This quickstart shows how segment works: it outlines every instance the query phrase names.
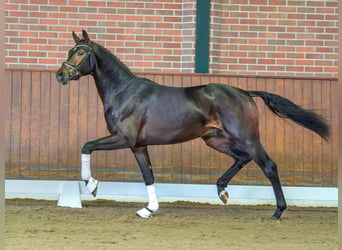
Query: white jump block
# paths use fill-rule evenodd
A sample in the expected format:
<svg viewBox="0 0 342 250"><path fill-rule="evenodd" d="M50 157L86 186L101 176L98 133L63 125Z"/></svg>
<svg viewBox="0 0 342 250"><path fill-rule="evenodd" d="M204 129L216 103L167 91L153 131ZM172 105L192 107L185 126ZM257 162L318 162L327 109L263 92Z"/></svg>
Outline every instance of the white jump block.
<svg viewBox="0 0 342 250"><path fill-rule="evenodd" d="M57 204L59 206L75 208L82 208L82 203L80 193L80 189L79 182L77 181L63 181L61 184L61 188Z"/></svg>

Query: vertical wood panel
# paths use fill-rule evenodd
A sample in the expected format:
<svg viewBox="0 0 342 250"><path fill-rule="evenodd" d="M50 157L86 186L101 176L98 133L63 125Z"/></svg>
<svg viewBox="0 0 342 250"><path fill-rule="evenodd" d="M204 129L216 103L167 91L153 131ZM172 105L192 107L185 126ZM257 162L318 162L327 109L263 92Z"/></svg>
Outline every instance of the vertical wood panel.
<svg viewBox="0 0 342 250"><path fill-rule="evenodd" d="M68 164L69 154L68 148L69 142L68 144L69 139L68 135L69 129L69 94L70 84L63 86L59 85L59 122L58 126L59 134L57 142L58 142L58 148L59 152L57 157L58 159L58 164L57 166L59 171L65 172L65 178L69 179L69 175L70 173Z"/></svg>
<svg viewBox="0 0 342 250"><path fill-rule="evenodd" d="M304 145L304 171L303 175L304 179L304 183L314 182L313 181L313 164L312 160L313 150L313 136L311 132L307 130L304 130L303 147ZM303 83L303 105L306 106L310 107L312 104L312 94L313 96L311 81L309 80L304 80Z"/></svg>
<svg viewBox="0 0 342 250"><path fill-rule="evenodd" d="M12 121L12 114L13 110L12 99L12 86L13 88L12 75L13 71L5 71L5 75L6 79L4 80L8 83L7 88L8 86L8 92L7 90L8 95L4 97L8 99L4 102L9 104L10 106L9 112L7 112L6 117L7 124L5 124L5 131L6 145L8 145L5 152L5 175L9 177L11 177L11 172L14 168L15 167L11 168L11 141Z"/></svg>
<svg viewBox="0 0 342 250"><path fill-rule="evenodd" d="M10 128L11 130L9 134L10 136L10 159L9 163L11 168L9 172L11 173L12 178L18 177L16 178L22 178L20 171L20 166L21 156L20 152L21 138L21 119L22 115L21 110L21 103L22 89L21 82L22 72L18 71L19 72L13 72L12 76L11 101L11 117Z"/></svg>
<svg viewBox="0 0 342 250"><path fill-rule="evenodd" d="M297 183L300 185L304 185L304 147L303 142L304 138L304 128L303 128L299 126L294 123L292 123L295 130L295 137L292 151L294 156L294 161L295 161L293 166L289 166L293 169L294 173L294 177L291 179L296 179L293 181ZM297 103L299 105L303 106L303 81L301 80L294 80L293 89L293 102Z"/></svg>
<svg viewBox="0 0 342 250"><path fill-rule="evenodd" d="M50 85L51 87L50 80L50 72L41 72L40 83L40 89L41 87L40 94L40 132L39 137L40 151L39 168L40 172L44 172L47 173L43 176L47 179L50 179L49 172L49 139L50 135L49 131L50 125Z"/></svg>
<svg viewBox="0 0 342 250"><path fill-rule="evenodd" d="M29 133L30 139L29 152L30 158L30 162L29 166L30 170L30 176L39 174L40 170L40 166L39 165L41 156L40 155L40 140L37 138L40 138L41 124L41 119L40 121L41 113L41 107L40 103L41 93L41 77L40 72L32 72L31 79L31 102L30 125L30 129Z"/></svg>
<svg viewBox="0 0 342 250"><path fill-rule="evenodd" d="M59 128L60 118L59 114L60 106L60 96L59 98L60 93L59 91L60 87L59 84L51 84L53 81L53 77L54 76L50 75L50 94L49 92L50 98L50 119L49 142L49 173L50 179L58 178L59 164L58 160L59 156L59 139L60 133Z"/></svg>
<svg viewBox="0 0 342 250"><path fill-rule="evenodd" d="M338 147L339 147L337 138L338 132L339 134L338 127L338 101L340 97L338 95L337 84L336 80L333 86L332 87L330 95L331 95L331 118L332 116L331 125L331 139L330 144L332 155L331 159L333 160L333 164L331 165L332 171L331 178L332 176L332 183L337 186L337 171Z"/></svg>
<svg viewBox="0 0 342 250"><path fill-rule="evenodd" d="M313 178L313 183L319 185L321 184L323 180L322 161L322 141L323 141L317 134L313 133L312 156ZM313 89L312 93L313 109L316 112L320 115L322 115L322 82L320 81L311 81L312 89Z"/></svg>
<svg viewBox="0 0 342 250"><path fill-rule="evenodd" d="M278 171L280 175L285 177L290 184L291 179L295 177L295 174L293 170L295 169L296 161L296 153L293 149L295 145L294 140L295 140L294 136L295 132L294 127L296 126L293 122L289 121L285 121L284 126L284 165L279 165L278 167ZM284 81L284 96L293 102L297 102L297 100L295 100L293 90L294 92L294 83L292 79L288 79ZM287 174L284 176L283 172Z"/></svg>
<svg viewBox="0 0 342 250"><path fill-rule="evenodd" d="M6 76L11 84L11 109L8 115L9 122L6 133L8 144L6 159L6 178L41 179L80 179L80 151L85 142L108 135L103 114L103 107L91 77L85 77L64 87L57 83L53 72L34 72L14 70L6 72ZM204 84L211 82L227 84L245 89L255 89L279 94L306 108L313 107L331 122L333 135L331 142L324 142L318 136L290 121L285 122L270 112L260 98L255 98L258 107L261 144L278 165L282 183L286 185L325 186L335 186L337 182L337 143L336 88L338 83L334 80L315 80L216 76L209 75L147 74L143 76L165 85L177 87ZM200 139L189 142L175 145L149 147L152 162L157 182L198 183L214 184L218 178L232 165L233 161L230 157L211 149ZM91 162L93 175L101 180L120 181L142 181L140 171L131 151L127 149L113 152L107 151L93 153ZM233 178L231 184L262 184L269 185L269 182L255 163L250 163Z"/></svg>
<svg viewBox="0 0 342 250"><path fill-rule="evenodd" d="M21 114L20 135L21 139L20 150L20 174L25 177L30 176L30 143L32 139L30 135L31 119L30 120L31 114L31 98L32 94L31 85L31 72L23 72L21 82L22 80L21 110Z"/></svg>
<svg viewBox="0 0 342 250"><path fill-rule="evenodd" d="M74 172L79 172L79 168L80 164L79 157L80 159L79 152L78 131L80 126L78 117L79 105L79 95L80 97L79 88L79 81L75 82L72 82L69 87L69 108L68 112L69 116L68 123L68 140L65 144L65 148L67 146L69 155L68 160L69 171L68 172L70 178L76 173Z"/></svg>
<svg viewBox="0 0 342 250"><path fill-rule="evenodd" d="M332 143L324 142L322 144L322 176L323 174L322 186L326 186L332 183L333 167L332 155L332 151L334 150L332 147ZM331 91L331 82L329 81L322 81L322 101L323 115L332 126L331 122L333 121L332 115L331 98L332 100Z"/></svg>
<svg viewBox="0 0 342 250"><path fill-rule="evenodd" d="M79 95L78 106L78 125L79 123L78 132L78 150L77 154L79 166L78 169L81 170L80 166L81 162L80 160L81 156L81 150L84 145L88 140L88 127L87 123L88 119L88 112L87 105L88 107L89 85L89 77L82 77L78 82ZM94 163L93 159L90 160L91 168L94 164ZM97 178L96 174L93 174L94 177ZM80 177L80 173L79 172L78 178ZM93 167L92 170L94 172Z"/></svg>

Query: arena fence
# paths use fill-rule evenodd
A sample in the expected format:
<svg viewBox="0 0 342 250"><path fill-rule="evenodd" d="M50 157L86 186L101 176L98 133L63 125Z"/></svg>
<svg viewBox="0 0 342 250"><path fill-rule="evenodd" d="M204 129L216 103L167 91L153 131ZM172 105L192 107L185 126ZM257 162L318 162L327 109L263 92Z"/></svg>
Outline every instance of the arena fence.
<svg viewBox="0 0 342 250"><path fill-rule="evenodd" d="M37 70L7 69L6 80L10 89L7 102L11 104L7 114L6 143L6 179L23 180L80 180L80 150L85 142L107 135L101 100L98 97L92 77L85 77L64 86L56 82L54 72ZM262 90L279 94L306 108L312 108L324 116L331 125L332 136L329 142L289 121L285 121L273 115L260 100L256 99L259 110L261 141L270 155L277 163L282 184L286 186L337 187L337 79L276 77L234 76L223 75L139 73L139 77L145 77L167 86L182 87L213 83L227 84L250 90ZM198 184L213 184L228 168L233 163L232 159L207 147L201 139L181 144L149 147L150 154L157 183ZM115 151L98 151L93 153L92 162L93 176L99 180L117 182L142 182L140 171L130 150L119 150ZM254 163L250 163L232 180L232 184L251 185L270 185L261 170Z"/></svg>

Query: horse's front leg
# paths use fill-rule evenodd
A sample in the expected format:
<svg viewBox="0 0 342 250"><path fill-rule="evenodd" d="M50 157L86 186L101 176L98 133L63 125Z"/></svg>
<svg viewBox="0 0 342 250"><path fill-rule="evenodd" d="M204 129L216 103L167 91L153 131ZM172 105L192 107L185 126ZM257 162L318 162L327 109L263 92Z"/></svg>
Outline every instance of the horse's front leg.
<svg viewBox="0 0 342 250"><path fill-rule="evenodd" d="M141 170L145 184L147 189L148 199L148 203L147 207L144 208L137 211L137 215L144 218L148 218L149 217L158 210L159 206L159 205L156 194L154 183L154 178L150 160L146 145L143 147L136 147L132 148L132 150Z"/></svg>
<svg viewBox="0 0 342 250"><path fill-rule="evenodd" d="M82 149L81 162L82 160L81 177L83 181L85 181L86 186L89 192L95 197L97 193L98 181L91 176L91 170L90 166L91 152L98 150L112 150L131 147L130 143L126 140L122 138L119 134L114 134L109 136L92 141L87 142Z"/></svg>

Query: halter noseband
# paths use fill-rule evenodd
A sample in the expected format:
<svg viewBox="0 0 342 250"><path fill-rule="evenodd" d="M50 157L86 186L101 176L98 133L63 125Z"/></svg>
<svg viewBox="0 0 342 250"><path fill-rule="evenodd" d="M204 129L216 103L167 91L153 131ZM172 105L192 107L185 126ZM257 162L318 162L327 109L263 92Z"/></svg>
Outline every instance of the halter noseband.
<svg viewBox="0 0 342 250"><path fill-rule="evenodd" d="M76 77L79 78L81 77L80 69L81 67L88 57L89 57L90 61L89 62L90 66L92 63L92 57L90 56L92 49L91 47L83 44L79 44L79 45L74 46L71 51L72 52L70 56L72 56L78 48L82 47L87 49L87 56L85 56L81 62L77 65L74 65L68 62L67 61L62 63L63 66L67 68L65 69L72 68L76 73ZM68 73L70 78L74 77L73 76L72 72L69 72L69 70L67 70Z"/></svg>

